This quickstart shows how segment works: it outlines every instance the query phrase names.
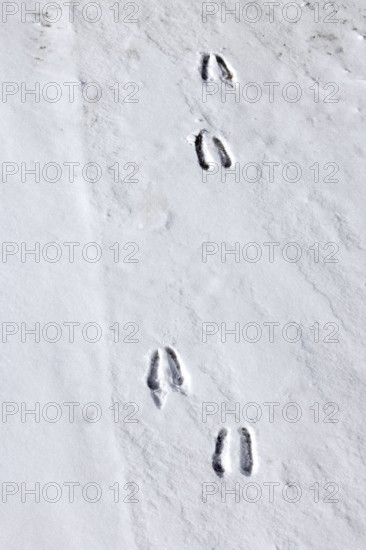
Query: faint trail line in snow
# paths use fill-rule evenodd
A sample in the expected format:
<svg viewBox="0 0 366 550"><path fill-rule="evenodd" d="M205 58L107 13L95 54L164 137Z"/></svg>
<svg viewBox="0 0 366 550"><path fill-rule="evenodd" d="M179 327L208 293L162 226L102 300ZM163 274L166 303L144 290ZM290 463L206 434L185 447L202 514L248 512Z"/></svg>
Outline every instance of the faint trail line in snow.
<svg viewBox="0 0 366 550"><path fill-rule="evenodd" d="M312 287L315 292L319 294L324 298L325 298L328 303L330 309L336 320L340 322L342 326L342 327L346 332L350 332L352 335L352 333L344 323L342 318L340 318L337 312L331 299L325 292L318 288L314 281L310 280L310 279L306 273L305 270L302 269L298 263L297 266L300 272L303 276L307 283Z"/></svg>
<svg viewBox="0 0 366 550"><path fill-rule="evenodd" d="M339 315L335 307L331 298L328 294L318 287L316 283L310 278L311 274L310 272L308 276L307 270L300 265L300 262L295 263L297 268L303 277L307 284L309 284L315 292L324 298L328 304L330 310L334 316L334 317L341 325L343 329L351 335L356 336L350 329L350 328L345 325L343 319L339 317ZM266 217L269 218L269 223L267 223L266 231L268 235L270 240L273 242L277 241L277 237L270 228L270 224L275 222L274 216L266 212Z"/></svg>

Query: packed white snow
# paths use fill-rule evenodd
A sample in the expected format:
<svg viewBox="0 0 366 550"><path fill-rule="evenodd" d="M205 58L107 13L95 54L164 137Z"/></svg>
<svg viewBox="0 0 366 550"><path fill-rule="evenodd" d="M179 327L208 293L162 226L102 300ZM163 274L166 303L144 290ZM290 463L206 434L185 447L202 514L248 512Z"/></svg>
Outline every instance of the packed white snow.
<svg viewBox="0 0 366 550"><path fill-rule="evenodd" d="M362 550L366 545L364 524L365 448L365 357L363 336L365 323L365 205L366 11L362 0L337 3L298 2L205 2L182 0L89 3L3 2L1 6L1 283L1 547L7 550L165 550L189 548L193 550ZM216 447L219 457L218 474L212 466ZM216 441L223 428L227 434L222 443Z"/></svg>

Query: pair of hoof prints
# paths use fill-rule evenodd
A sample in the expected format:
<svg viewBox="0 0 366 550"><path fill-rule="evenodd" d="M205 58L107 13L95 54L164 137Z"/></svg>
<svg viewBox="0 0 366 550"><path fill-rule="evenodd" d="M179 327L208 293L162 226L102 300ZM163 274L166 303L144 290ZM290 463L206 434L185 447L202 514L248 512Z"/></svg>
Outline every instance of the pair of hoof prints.
<svg viewBox="0 0 366 550"><path fill-rule="evenodd" d="M187 375L181 361L176 352L172 347L164 347L167 366L162 365L162 354L159 349L155 350L151 356L147 380L147 385L150 390L153 401L160 410L163 406L167 395L167 379L172 390L187 395ZM223 427L219 432L216 440L214 453L212 457L212 467L216 474L221 478L229 467L229 430ZM254 465L252 436L250 432L247 428L243 427L239 429L240 441L240 470L243 475L248 476L252 475Z"/></svg>
<svg viewBox="0 0 366 550"><path fill-rule="evenodd" d="M151 356L147 381L147 385L150 390L153 399L158 408L162 408L164 404L167 395L168 383L173 391L177 391L185 395L187 392L187 382L182 363L174 349L170 347L165 347L165 351L167 362L167 368L164 369L164 365L162 363L162 355L160 350L155 350Z"/></svg>
<svg viewBox="0 0 366 550"><path fill-rule="evenodd" d="M207 130L203 129L198 134L195 139L195 146L198 162L201 168L207 171L210 169L210 165L207 160L209 157L208 151L204 139L204 135L208 133ZM230 168L232 164L232 161L222 141L218 138L215 135L212 139L214 145L218 153L219 157L222 167L226 168Z"/></svg>
<svg viewBox="0 0 366 550"><path fill-rule="evenodd" d="M234 74L222 56L218 54L213 55L205 53L202 57L201 68L201 77L203 81L210 81L210 69L212 66L211 60L214 59L216 60L217 66L220 72L220 77L223 82L232 85L234 78Z"/></svg>
<svg viewBox="0 0 366 550"><path fill-rule="evenodd" d="M221 428L216 439L215 450L212 459L212 466L217 476L221 478L224 477L225 472L229 467L229 431L225 428ZM239 429L240 444L239 457L239 466L242 474L248 477L252 475L254 469L253 446L251 433L247 428L243 427Z"/></svg>
<svg viewBox="0 0 366 550"><path fill-rule="evenodd" d="M204 54L202 58L201 71L201 76L204 81L208 81L210 78L210 71L211 59L215 57L220 73L220 77L223 82L231 84L231 86L234 76L233 71L229 68L223 57L219 55ZM208 171L210 167L210 165L207 160L209 156L207 148L205 145L204 134L209 133L203 128L195 138L195 146L198 162L202 169ZM212 140L219 157L222 167L227 169L232 166L232 161L228 152L221 139L215 136L212 139Z"/></svg>
<svg viewBox="0 0 366 550"><path fill-rule="evenodd" d="M216 439L215 450L212 459L212 468L219 477L223 477L226 470L229 464L229 431L225 428L221 428ZM222 56L218 55L205 54L202 56L201 71L202 80L206 82L210 80L210 69L212 65L211 61L214 57L220 72L220 78L223 82L232 86L234 78L234 74ZM248 429L244 427L239 430L240 436L240 470L243 475L247 476L251 476L253 471L253 455L252 438ZM210 165L205 159L209 157L205 150L204 137L208 130L201 130L195 140L195 147L199 165L204 170L209 171ZM218 153L222 167L229 168L233 165L229 154L222 141L215 136L211 139Z"/></svg>

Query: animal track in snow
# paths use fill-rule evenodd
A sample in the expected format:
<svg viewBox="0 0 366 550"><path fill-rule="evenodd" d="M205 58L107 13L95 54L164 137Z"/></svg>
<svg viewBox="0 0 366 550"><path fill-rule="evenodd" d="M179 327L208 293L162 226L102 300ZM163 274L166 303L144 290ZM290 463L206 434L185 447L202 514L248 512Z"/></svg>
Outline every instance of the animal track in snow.
<svg viewBox="0 0 366 550"><path fill-rule="evenodd" d="M252 439L250 433L247 428L244 427L239 430L240 436L240 469L242 474L249 477L251 476L253 469L253 458Z"/></svg>
<svg viewBox="0 0 366 550"><path fill-rule="evenodd" d="M213 137L213 141L219 153L220 158L222 166L225 168L230 168L232 164L232 162L223 144L219 138L215 137Z"/></svg>
<svg viewBox="0 0 366 550"><path fill-rule="evenodd" d="M212 69L212 65L211 58L215 58L218 67L220 72L220 79L225 83L229 83L232 85L234 74L222 56L218 54L213 55L205 53L202 57L201 64L201 76L202 80L207 81L210 79L210 72L214 80L214 72ZM209 70L211 66L211 71Z"/></svg>
<svg viewBox="0 0 366 550"><path fill-rule="evenodd" d="M167 354L168 362L170 369L172 381L172 386L179 391L183 391L184 378L182 370L181 364L176 353L174 349L170 347L166 347L165 350Z"/></svg>
<svg viewBox="0 0 366 550"><path fill-rule="evenodd" d="M210 168L210 163L206 159L208 156L208 154L205 150L204 138L204 134L209 133L203 128L195 138L195 146L198 162L202 169L208 171ZM212 140L215 147L218 152L221 164L225 168L230 168L232 164L232 161L222 141L218 138L215 135Z"/></svg>
<svg viewBox="0 0 366 550"><path fill-rule="evenodd" d="M213 469L219 478L223 477L225 472L225 468L223 464L223 458L225 447L225 441L228 435L228 431L226 428L222 428L219 432L216 441L215 447L215 451L212 457L212 465Z"/></svg>
<svg viewBox="0 0 366 550"><path fill-rule="evenodd" d="M154 351L151 357L147 379L147 385L150 390L153 399L158 408L162 408L167 394L165 378L168 378L172 389L185 395L187 394L186 387L187 378L182 368L182 364L175 350L171 347L167 346L165 350L167 361L167 369L163 369L161 363L161 355L159 350Z"/></svg>
<svg viewBox="0 0 366 550"><path fill-rule="evenodd" d="M202 56L201 75L202 79L205 81L209 80L208 79L208 72L209 66L210 54L205 54Z"/></svg>
<svg viewBox="0 0 366 550"><path fill-rule="evenodd" d="M147 383L151 391L156 391L160 389L160 386L158 376L158 372L160 360L159 352L157 349L153 354L151 358L149 374L148 376Z"/></svg>
<svg viewBox="0 0 366 550"><path fill-rule="evenodd" d="M151 392L152 397L155 403L158 408L162 408L165 399L166 393L164 390L160 373L161 366L160 365L160 355L159 350L155 350L151 357L149 371L147 379L147 384Z"/></svg>
<svg viewBox="0 0 366 550"><path fill-rule="evenodd" d="M202 169L207 171L209 168L209 166L206 161L206 157L204 152L203 135L203 134L207 132L206 130L201 130L197 136L196 135L195 143L195 147L199 165Z"/></svg>
<svg viewBox="0 0 366 550"><path fill-rule="evenodd" d="M229 431L225 428L221 428L216 439L215 451L212 457L212 467L216 474L221 478L223 477L225 472L229 469L231 461L229 455ZM252 437L250 432L247 428L243 427L238 430L239 434L239 445L238 449L239 453L239 460L240 472L249 478L252 474L254 469L253 446Z"/></svg>
<svg viewBox="0 0 366 550"><path fill-rule="evenodd" d="M221 76L224 81L229 81L230 83L233 79L233 73L229 68L225 61L220 55L216 55L216 60L221 71Z"/></svg>

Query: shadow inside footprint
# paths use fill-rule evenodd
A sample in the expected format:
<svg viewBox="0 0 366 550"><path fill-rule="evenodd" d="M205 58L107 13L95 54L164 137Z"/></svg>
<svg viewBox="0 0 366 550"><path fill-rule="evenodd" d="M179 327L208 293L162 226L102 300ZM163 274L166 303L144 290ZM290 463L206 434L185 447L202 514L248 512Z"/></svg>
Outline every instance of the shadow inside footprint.
<svg viewBox="0 0 366 550"><path fill-rule="evenodd" d="M210 54L205 54L202 56L201 73L201 78L205 81L209 80L208 79L208 72L209 66Z"/></svg>
<svg viewBox="0 0 366 550"><path fill-rule="evenodd" d="M231 80L232 82L234 76L232 71L229 68L224 60L220 55L216 55L216 59L221 72L221 75L223 80L231 83Z"/></svg>
<svg viewBox="0 0 366 550"><path fill-rule="evenodd" d="M228 434L228 430L226 428L222 428L219 432L216 441L215 447L215 451L212 457L212 465L213 469L220 479L224 476L225 470L222 463L222 455L224 450L224 446L225 440Z"/></svg>
<svg viewBox="0 0 366 550"><path fill-rule="evenodd" d="M172 382L172 387L177 390L182 391L182 387L184 382L184 377L182 373L182 370L180 362L174 349L170 347L166 347L165 350L167 354L168 362L170 370Z"/></svg>
<svg viewBox="0 0 366 550"><path fill-rule="evenodd" d="M215 137L213 137L213 142L215 145L219 153L221 163L224 168L229 168L231 167L232 163L231 159L224 146L222 142L219 138Z"/></svg>
<svg viewBox="0 0 366 550"><path fill-rule="evenodd" d="M209 165L206 161L205 157L203 139L203 134L207 132L206 130L201 130L199 134L196 136L195 143L195 148L199 165L204 170L209 170Z"/></svg>
<svg viewBox="0 0 366 550"><path fill-rule="evenodd" d="M160 363L160 357L159 350L156 350L151 357L149 371L147 379L147 385L151 392L152 398L155 404L159 409L162 408L165 396L161 386L159 371Z"/></svg>
<svg viewBox="0 0 366 550"><path fill-rule="evenodd" d="M239 429L240 437L240 470L242 474L248 477L252 476L253 466L253 459L252 442L250 433L247 428L244 427Z"/></svg>

